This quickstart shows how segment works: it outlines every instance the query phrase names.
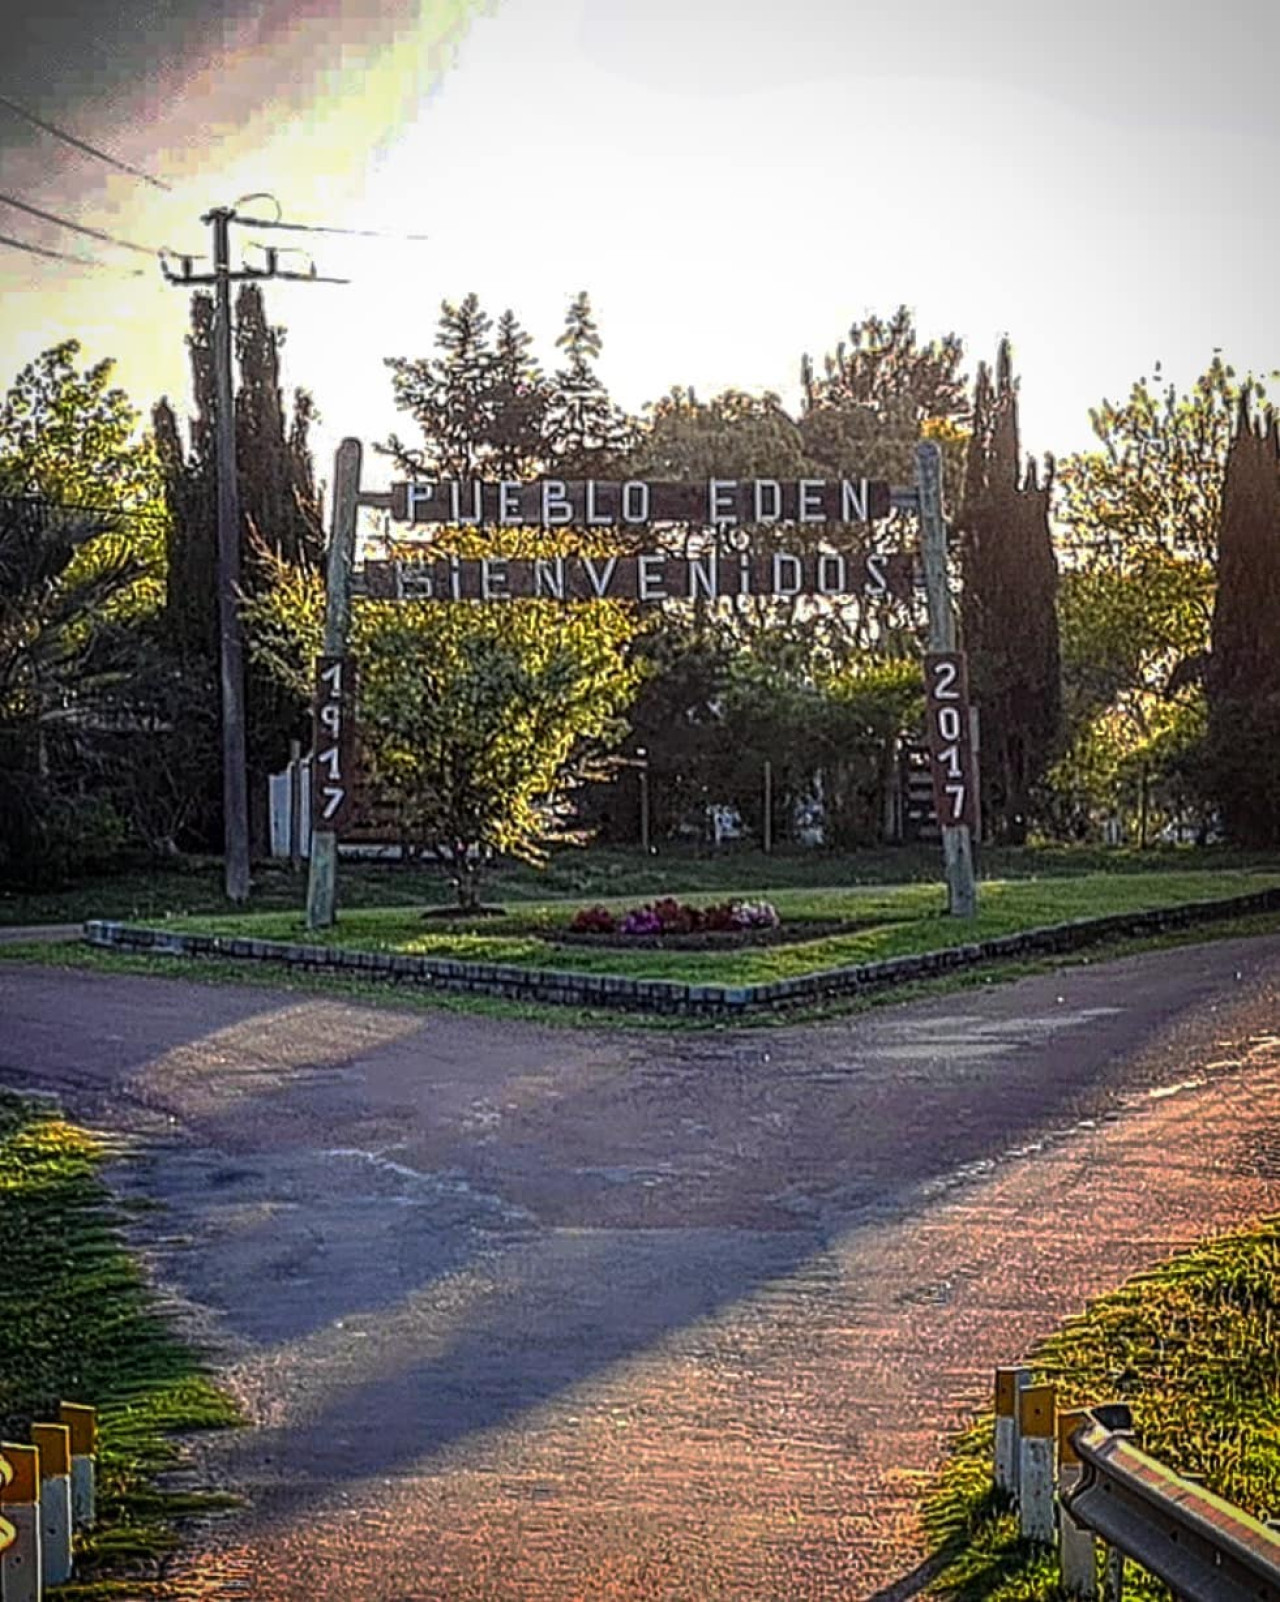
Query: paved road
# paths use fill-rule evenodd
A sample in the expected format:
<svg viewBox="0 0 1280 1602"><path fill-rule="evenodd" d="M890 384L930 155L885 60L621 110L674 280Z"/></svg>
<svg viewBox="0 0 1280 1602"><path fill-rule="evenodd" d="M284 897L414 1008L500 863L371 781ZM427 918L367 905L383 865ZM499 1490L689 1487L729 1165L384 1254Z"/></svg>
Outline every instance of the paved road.
<svg viewBox="0 0 1280 1602"><path fill-rule="evenodd" d="M951 1430L985 1401L994 1365L1014 1361L1085 1299L1177 1247L1280 1205L1280 937L1157 953L808 1027L687 1033L578 1033L516 1022L358 1007L341 1000L34 968L0 970L0 1082L59 1090L77 1115L125 1137L133 1150L115 1180L165 1203L139 1227L157 1278L183 1305L258 1427L204 1444L201 1472L247 1490L253 1508L204 1532L196 1558L174 1570L175 1595L287 1602L568 1602L569 1598L782 1599L888 1597L923 1553L913 1499Z"/></svg>

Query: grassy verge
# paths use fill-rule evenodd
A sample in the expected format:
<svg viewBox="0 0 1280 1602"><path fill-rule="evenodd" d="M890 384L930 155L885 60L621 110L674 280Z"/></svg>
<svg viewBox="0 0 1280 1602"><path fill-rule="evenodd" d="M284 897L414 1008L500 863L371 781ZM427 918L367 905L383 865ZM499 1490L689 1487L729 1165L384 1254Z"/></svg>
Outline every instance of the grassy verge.
<svg viewBox="0 0 1280 1602"><path fill-rule="evenodd" d="M77 1556L77 1581L58 1593L69 1597L143 1596L157 1561L175 1542L172 1520L180 1514L223 1504L226 1498L165 1493L154 1478L179 1460L172 1433L236 1423L235 1409L211 1382L192 1353L166 1328L134 1262L122 1246L105 1189L96 1173L104 1155L90 1135L60 1119L48 1108L0 1091L0 1437L22 1441L32 1419L56 1419L60 1399L92 1405L100 1411L99 1520Z"/></svg>
<svg viewBox="0 0 1280 1602"><path fill-rule="evenodd" d="M1133 1407L1137 1444L1180 1473L1201 1476L1207 1488L1261 1519L1280 1508L1280 1222L1278 1218L1241 1233L1213 1240L1097 1300L1042 1346L1030 1360L1037 1379L1056 1382L1062 1407L1123 1400ZM992 1488L993 1422L988 1415L962 1436L925 1505L925 1522L944 1565L927 1592L965 1602L1060 1602L1055 1560L1018 1541L1015 1518ZM1126 1574L1125 1598L1153 1602L1169 1596L1163 1586L1129 1564Z"/></svg>
<svg viewBox="0 0 1280 1602"><path fill-rule="evenodd" d="M1255 937L1280 933L1280 912L1227 919L1195 928L1110 940L1081 952L1004 961L881 990L837 998L822 1006L790 1009L784 1014L753 1011L740 1020L699 1019L504 1000L487 996L420 989L414 986L339 974L313 973L279 964L123 952L73 943L0 944L0 961L109 974L132 974L208 983L259 987L301 994L339 995L364 1004L430 1012L439 1010L533 1021L552 1027L674 1031L766 1028L836 1019L877 1007L1003 983L1036 974L1090 965L1147 951L1170 949L1222 939Z"/></svg>
<svg viewBox="0 0 1280 1602"><path fill-rule="evenodd" d="M309 933L299 912L191 916L170 920L175 929L449 958L460 960L694 983L753 984L796 977L829 968L930 951L1073 919L1223 898L1280 885L1280 872L1217 870L1122 875L1094 873L1071 878L996 881L983 884L978 918L960 921L945 916L943 894L937 885L909 885L880 890L824 890L766 889L784 919L851 919L851 932L790 944L694 951L559 944L552 936L567 925L571 908L560 902L531 903L502 917L465 920L424 920L416 908L347 909L333 930ZM627 904L624 897L608 903L618 910Z"/></svg>
<svg viewBox="0 0 1280 1602"><path fill-rule="evenodd" d="M716 853L665 845L658 855L601 847L559 849L541 871L516 862L497 863L485 889L486 899L503 903L652 897L672 892L722 898L725 894L907 883L938 884L941 872L939 851L933 846L883 848L844 854L796 848L767 855L755 850L727 850ZM0 925L79 922L92 917L143 919L161 916L226 911L221 862L211 858L187 858L165 866L148 865L60 889L24 894L0 890ZM1133 873L1277 867L1277 862L1220 848L1099 849L1055 846L1008 849L983 847L980 867L985 878L1070 877L1083 873ZM445 905L452 897L442 874L435 868L344 859L341 870L341 902L348 907ZM305 898L305 873L293 874L281 863L258 863L253 870L253 909L257 911L301 908Z"/></svg>

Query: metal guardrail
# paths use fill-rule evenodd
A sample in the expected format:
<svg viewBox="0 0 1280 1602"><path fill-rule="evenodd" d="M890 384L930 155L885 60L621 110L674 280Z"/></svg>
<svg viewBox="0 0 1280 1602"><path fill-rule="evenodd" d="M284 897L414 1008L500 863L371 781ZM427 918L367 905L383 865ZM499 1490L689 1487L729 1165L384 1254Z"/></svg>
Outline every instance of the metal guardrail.
<svg viewBox="0 0 1280 1602"><path fill-rule="evenodd" d="M1114 1552L1122 1553L1167 1584L1180 1602L1280 1602L1280 1535L1200 1486L1180 1476L1133 1445L1128 1431L1108 1429L1107 1422L1092 1414L1069 1438L1084 1467L1077 1487L1061 1493L1060 1502L1075 1523L1096 1533Z"/></svg>

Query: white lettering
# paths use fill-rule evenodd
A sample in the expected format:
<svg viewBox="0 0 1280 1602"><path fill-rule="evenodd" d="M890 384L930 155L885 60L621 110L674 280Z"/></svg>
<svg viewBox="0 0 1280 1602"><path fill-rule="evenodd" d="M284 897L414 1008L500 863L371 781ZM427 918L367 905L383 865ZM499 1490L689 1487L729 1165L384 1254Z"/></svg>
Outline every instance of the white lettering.
<svg viewBox="0 0 1280 1602"><path fill-rule="evenodd" d="M449 559L450 573L450 590L452 599L456 601L461 600L461 581L459 560L456 555L451 555Z"/></svg>
<svg viewBox="0 0 1280 1602"><path fill-rule="evenodd" d="M410 522L418 521L417 512L419 504L425 502L429 503L434 498L437 486L434 482L411 482L406 485L406 498L405 519Z"/></svg>
<svg viewBox="0 0 1280 1602"><path fill-rule="evenodd" d="M336 780L340 778L341 766L339 749L336 745L317 754L317 766L327 766L329 780Z"/></svg>
<svg viewBox="0 0 1280 1602"><path fill-rule="evenodd" d="M715 599L718 593L718 563L716 555L713 553L702 557L690 557L688 563L688 599L694 599L700 591L707 599Z"/></svg>
<svg viewBox="0 0 1280 1602"><path fill-rule="evenodd" d="M507 559L486 557L481 559L481 599L486 600L509 598Z"/></svg>
<svg viewBox="0 0 1280 1602"><path fill-rule="evenodd" d="M744 552L739 553L739 594L748 596L751 592L751 565L749 552Z"/></svg>
<svg viewBox="0 0 1280 1602"><path fill-rule="evenodd" d="M341 705L336 702L326 702L319 710L318 722L336 741L338 737L341 723Z"/></svg>
<svg viewBox="0 0 1280 1602"><path fill-rule="evenodd" d="M708 483L708 521L714 524L729 524L737 522L736 506L730 502L737 500L732 492L736 491L737 481L711 478Z"/></svg>
<svg viewBox="0 0 1280 1602"><path fill-rule="evenodd" d="M798 510L797 520L802 523L823 521L825 516L821 502L821 495L825 485L825 480L800 479L797 486Z"/></svg>
<svg viewBox="0 0 1280 1602"><path fill-rule="evenodd" d="M758 523L775 523L781 518L782 496L780 482L769 479L755 479L754 484L754 521ZM769 494L772 504L767 512L764 505L765 492Z"/></svg>
<svg viewBox="0 0 1280 1602"><path fill-rule="evenodd" d="M647 553L638 558L639 585L639 598L642 601L667 599L662 570L666 559L661 553Z"/></svg>
<svg viewBox="0 0 1280 1602"><path fill-rule="evenodd" d="M585 520L588 526L610 525L614 520L612 516L606 512L602 512L597 515L596 496L597 485L595 480L586 480Z"/></svg>
<svg viewBox="0 0 1280 1602"><path fill-rule="evenodd" d="M339 810L347 794L343 787L326 785L322 789L322 794L325 798L322 811L323 822L331 820Z"/></svg>
<svg viewBox="0 0 1280 1602"><path fill-rule="evenodd" d="M627 481L622 487L621 508L623 521L629 523L644 523L649 519L650 497L650 486L642 481Z"/></svg>
<svg viewBox="0 0 1280 1602"><path fill-rule="evenodd" d="M772 588L775 595L785 597L795 596L800 593L803 581L803 571L800 559L791 553L783 552L776 552L773 557ZM789 575L784 583L784 571Z"/></svg>
<svg viewBox="0 0 1280 1602"><path fill-rule="evenodd" d="M868 521L868 481L863 479L856 481L841 480L841 515L843 521Z"/></svg>
<svg viewBox="0 0 1280 1602"><path fill-rule="evenodd" d="M590 583L597 598L604 598L613 578L617 565L618 557L610 557L605 561L602 575L597 569L595 559L584 556L583 563L587 571Z"/></svg>
<svg viewBox="0 0 1280 1602"><path fill-rule="evenodd" d="M947 705L938 709L937 718L937 727L942 740L948 742L959 741L961 737L961 721L958 707Z"/></svg>
<svg viewBox="0 0 1280 1602"><path fill-rule="evenodd" d="M483 487L481 481L472 481L469 487L471 491L471 506L469 511L464 512L461 505L461 486L456 480L450 483L452 519L455 524L470 526L478 526L483 520Z"/></svg>
<svg viewBox="0 0 1280 1602"><path fill-rule="evenodd" d="M556 480L543 480L541 487L541 520L543 527L555 527L567 525L572 519L572 506L567 494L565 482Z"/></svg>
<svg viewBox="0 0 1280 1602"><path fill-rule="evenodd" d="M498 520L500 524L509 526L521 524L522 519L520 504L520 483L502 481L499 486Z"/></svg>
<svg viewBox="0 0 1280 1602"><path fill-rule="evenodd" d="M886 558L879 554L869 554L866 558L866 577L864 583L865 593L874 596L883 596L887 591L887 580L884 567Z"/></svg>
<svg viewBox="0 0 1280 1602"><path fill-rule="evenodd" d="M962 783L949 783L944 786L944 793L952 800L952 821L957 822L963 818L966 799L966 786Z"/></svg>
<svg viewBox="0 0 1280 1602"><path fill-rule="evenodd" d="M818 593L831 595L845 593L847 586L847 575L845 557L838 553L824 552L818 557L816 589ZM835 564L835 576L833 580L828 577L831 568L831 564Z"/></svg>
<svg viewBox="0 0 1280 1602"><path fill-rule="evenodd" d="M565 577L565 564L563 556L552 559L535 558L534 571L534 591L535 597L541 594L544 588L550 596L562 601L566 600Z"/></svg>
<svg viewBox="0 0 1280 1602"><path fill-rule="evenodd" d="M400 598L419 599L432 597L434 593L433 571L430 564L419 562L409 564L398 563L396 569Z"/></svg>
<svg viewBox="0 0 1280 1602"><path fill-rule="evenodd" d="M321 671L320 679L330 687L332 693L338 696L341 692L343 669L343 664L340 660L332 663Z"/></svg>
<svg viewBox="0 0 1280 1602"><path fill-rule="evenodd" d="M948 660L933 662L932 667L934 675L934 697L939 700L960 700L960 692L956 685L958 674L958 663Z"/></svg>

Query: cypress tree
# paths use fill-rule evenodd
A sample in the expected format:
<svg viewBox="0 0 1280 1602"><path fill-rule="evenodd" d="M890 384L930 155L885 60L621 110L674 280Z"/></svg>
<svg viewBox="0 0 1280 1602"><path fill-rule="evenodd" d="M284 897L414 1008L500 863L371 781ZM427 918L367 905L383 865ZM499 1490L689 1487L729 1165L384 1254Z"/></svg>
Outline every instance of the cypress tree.
<svg viewBox="0 0 1280 1602"><path fill-rule="evenodd" d="M1255 423L1250 419L1247 392L1241 397L1236 428L1225 465L1218 541L1217 590L1211 628L1211 653L1206 682L1209 717L1207 747L1208 787L1217 802L1227 834L1234 843L1257 850L1280 847L1280 616L1280 432L1274 412Z"/></svg>
<svg viewBox="0 0 1280 1602"><path fill-rule="evenodd" d="M242 516L242 589L252 595L271 581L273 556L294 564L319 565L323 551L323 532L307 432L316 412L306 392L297 391L291 417L287 415L280 390L279 353L285 335L268 324L260 287L244 285L236 299L235 356L240 375L234 398L238 482ZM192 300L192 325L188 340L195 408L189 427L190 445L185 450L176 417L166 398L153 409L153 421L171 515L165 609L166 634L187 675L215 685L218 677L218 640L216 440L217 402L212 347L213 300L199 292ZM264 671L251 665L246 680L247 757L254 850L266 849L267 776L287 761L290 738L305 733L306 707ZM211 841L220 838L216 798L220 760L214 748L209 749Z"/></svg>
<svg viewBox="0 0 1280 1602"><path fill-rule="evenodd" d="M990 837L1016 844L1025 841L1036 788L1055 754L1062 723L1059 642L1056 608L1057 567L1048 520L1053 468L1050 459L1042 487L1034 461L1028 459L1025 477L1020 471L1016 386L1007 339L998 351L994 389L985 363L978 368L963 504L957 520L963 581L961 617L972 694L980 716L980 758L984 828Z"/></svg>

